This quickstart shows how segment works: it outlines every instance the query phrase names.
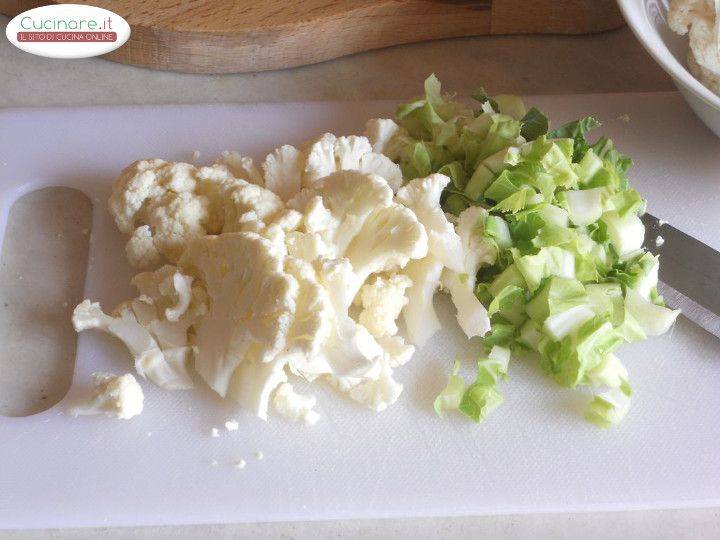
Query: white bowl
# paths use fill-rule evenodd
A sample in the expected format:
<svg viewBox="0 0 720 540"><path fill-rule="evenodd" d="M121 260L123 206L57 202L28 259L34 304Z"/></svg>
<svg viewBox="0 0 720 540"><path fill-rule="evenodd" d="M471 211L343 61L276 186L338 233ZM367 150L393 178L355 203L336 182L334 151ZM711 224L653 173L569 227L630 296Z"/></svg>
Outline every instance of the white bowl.
<svg viewBox="0 0 720 540"><path fill-rule="evenodd" d="M666 20L668 0L618 0L618 4L629 26L645 48L650 54L671 77L689 105L706 125L720 138L720 97L701 84L685 67L688 49L688 36L679 36L671 31Z"/></svg>

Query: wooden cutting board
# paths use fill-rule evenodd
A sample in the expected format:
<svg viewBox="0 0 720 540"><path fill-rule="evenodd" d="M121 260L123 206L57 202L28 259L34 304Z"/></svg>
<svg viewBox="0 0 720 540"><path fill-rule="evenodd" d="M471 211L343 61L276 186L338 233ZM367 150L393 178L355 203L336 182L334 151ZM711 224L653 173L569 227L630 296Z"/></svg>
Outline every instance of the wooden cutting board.
<svg viewBox="0 0 720 540"><path fill-rule="evenodd" d="M539 33L582 34L617 28L624 23L613 0L89 0L57 0L52 2L33 0L0 0L0 12L13 16L27 9L51 3L89 4L111 10L125 18L133 29L130 40L121 48L107 55L110 60L157 69L197 73L223 73L268 70L310 64L362 51L405 43L444 38L480 35Z"/></svg>

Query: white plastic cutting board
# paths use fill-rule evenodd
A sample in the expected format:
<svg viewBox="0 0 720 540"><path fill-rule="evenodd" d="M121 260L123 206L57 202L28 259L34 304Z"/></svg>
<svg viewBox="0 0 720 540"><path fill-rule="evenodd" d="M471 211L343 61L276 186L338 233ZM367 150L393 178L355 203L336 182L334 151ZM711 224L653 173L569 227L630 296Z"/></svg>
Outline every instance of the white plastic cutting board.
<svg viewBox="0 0 720 540"><path fill-rule="evenodd" d="M406 389L398 403L380 415L365 410L325 389L319 392L321 423L308 429L272 417L266 422L235 412L208 391L168 393L145 383L146 409L140 417L127 422L98 417L71 418L64 413L69 397L48 411L26 418L0 418L0 528L162 524L651 508L720 505L720 342L682 318L669 335L619 350L628 365L635 394L630 415L616 428L602 431L581 419L587 396L557 387L541 374L535 360L513 361L508 382L501 385L506 403L479 426L461 417L439 420L431 410L432 397L442 388L453 356L465 357L468 377L479 347L461 338L446 300L436 300L447 328L396 373ZM392 104L378 102L19 110L0 111L0 174L1 230L10 205L21 193L46 185L72 185L86 192L94 201L93 231L86 294L109 308L132 294L120 236L114 230L105 208L110 184L121 168L139 156L187 160L195 148L208 160L225 148L260 157L277 143L299 142L326 129L343 133L360 132L367 117L392 114ZM720 141L701 125L675 93L635 95L546 97L527 100L548 112L556 124L590 113L606 121L605 131L637 162L632 176L655 214L720 250ZM97 370L119 373L132 369L126 351L109 337L88 332L80 337L72 394ZM209 430L235 415L241 430L212 438ZM243 457L247 468L237 471L231 464ZM252 455L259 449L265 454L261 462ZM630 123L617 118L629 113Z"/></svg>

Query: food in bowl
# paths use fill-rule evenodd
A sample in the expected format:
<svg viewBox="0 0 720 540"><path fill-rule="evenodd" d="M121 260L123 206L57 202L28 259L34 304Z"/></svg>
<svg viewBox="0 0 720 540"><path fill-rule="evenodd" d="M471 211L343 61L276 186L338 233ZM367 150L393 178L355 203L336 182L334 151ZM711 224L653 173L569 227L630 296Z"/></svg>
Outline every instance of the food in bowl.
<svg viewBox="0 0 720 540"><path fill-rule="evenodd" d="M668 12L668 23L671 29L678 34L689 36L689 49L687 59L689 71L703 84L715 93L720 94L720 0L671 0Z"/></svg>

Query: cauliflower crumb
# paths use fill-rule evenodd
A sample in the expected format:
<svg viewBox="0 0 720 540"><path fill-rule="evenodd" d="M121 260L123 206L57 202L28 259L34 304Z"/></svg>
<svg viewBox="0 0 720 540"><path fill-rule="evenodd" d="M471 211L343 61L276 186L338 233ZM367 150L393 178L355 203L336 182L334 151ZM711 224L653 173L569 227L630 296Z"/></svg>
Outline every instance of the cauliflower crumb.
<svg viewBox="0 0 720 540"><path fill-rule="evenodd" d="M94 386L92 393L83 403L73 408L71 412L74 416L103 414L120 419L129 419L140 414L143 409L144 395L140 386L131 374L126 374L121 376L105 373L93 373L92 378Z"/></svg>
<svg viewBox="0 0 720 540"><path fill-rule="evenodd" d="M220 433L218 428L214 427L212 427L210 432L211 436L212 437L216 438L219 437Z"/></svg>
<svg viewBox="0 0 720 540"><path fill-rule="evenodd" d="M241 459L235 463L234 467L237 469L244 469L246 465L246 461L243 459Z"/></svg>
<svg viewBox="0 0 720 540"><path fill-rule="evenodd" d="M262 460L264 457L264 455L262 451L256 451L255 454L256 459L258 460Z"/></svg>
<svg viewBox="0 0 720 540"><path fill-rule="evenodd" d="M239 428L239 424L237 420L233 419L226 421L224 425L227 431L237 431Z"/></svg>
<svg viewBox="0 0 720 540"><path fill-rule="evenodd" d="M276 411L287 420L304 423L306 425L314 425L319 420L319 414L312 409L316 403L316 398L312 396L297 394L290 383L283 383L276 389L273 399L273 404Z"/></svg>

